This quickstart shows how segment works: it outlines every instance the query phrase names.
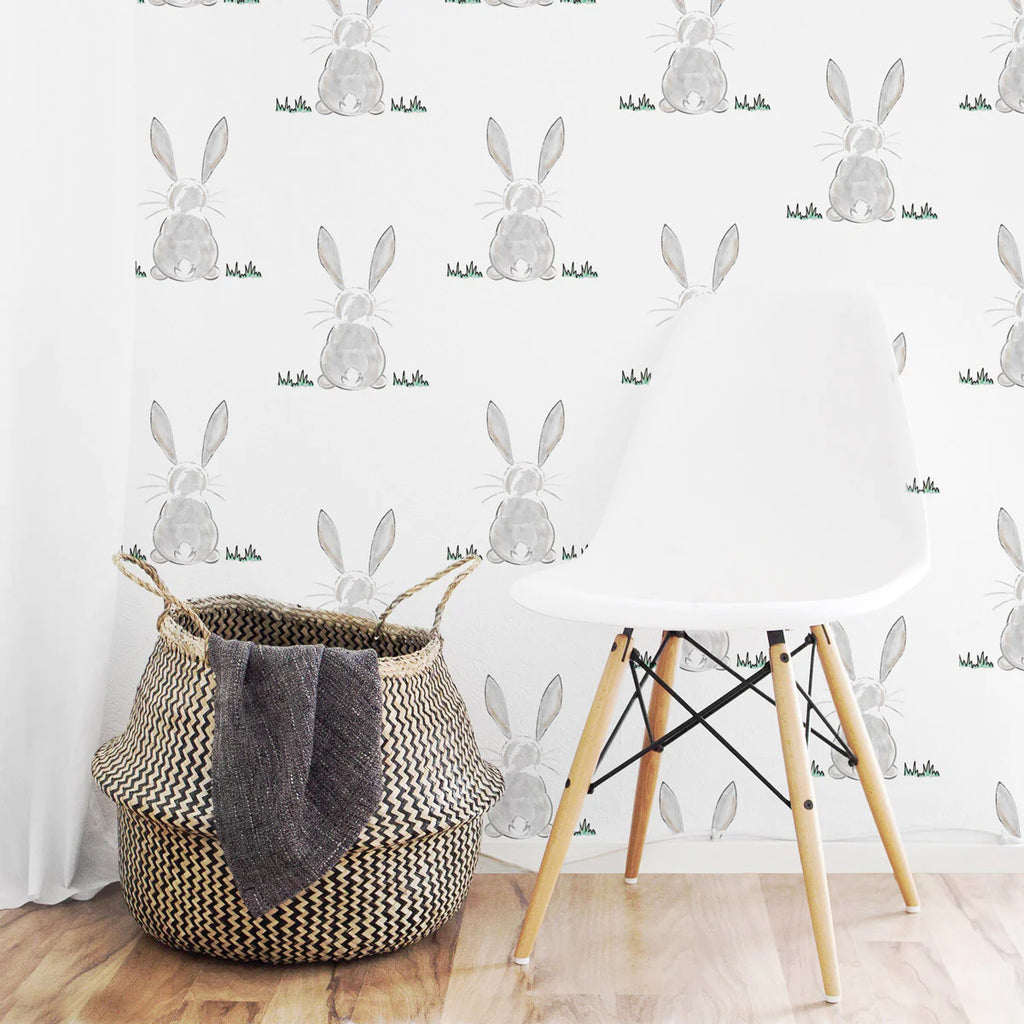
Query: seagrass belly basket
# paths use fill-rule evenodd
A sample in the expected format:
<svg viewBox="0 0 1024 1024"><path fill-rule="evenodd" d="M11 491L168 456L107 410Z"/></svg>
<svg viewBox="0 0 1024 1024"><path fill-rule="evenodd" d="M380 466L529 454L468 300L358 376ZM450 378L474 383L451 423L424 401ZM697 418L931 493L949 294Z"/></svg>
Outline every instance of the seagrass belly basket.
<svg viewBox="0 0 1024 1024"><path fill-rule="evenodd" d="M224 958L281 963L350 959L394 950L434 932L454 915L463 902L477 862L483 814L501 797L502 779L498 769L481 758L462 699L446 667L438 623L452 591L480 561L465 559L398 597L378 621L297 607L255 597L219 596L187 602L172 596L149 564L118 556L120 571L164 600L156 644L139 684L127 728L95 753L92 775L117 806L120 870L125 899L133 916L147 933L170 946ZM317 644L354 650L376 649L383 696L381 759L384 796L351 849L321 879L256 919L249 914L228 869L213 817L211 782L215 676L206 660L209 634L276 647ZM399 601L457 568L462 570L447 588L430 631L391 625L384 621Z"/></svg>

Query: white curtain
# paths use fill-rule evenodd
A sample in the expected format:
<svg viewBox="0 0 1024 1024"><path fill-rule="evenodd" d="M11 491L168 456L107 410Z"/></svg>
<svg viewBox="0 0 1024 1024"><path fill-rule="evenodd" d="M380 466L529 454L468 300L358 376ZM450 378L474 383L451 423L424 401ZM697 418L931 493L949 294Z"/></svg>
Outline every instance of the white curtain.
<svg viewBox="0 0 1024 1024"><path fill-rule="evenodd" d="M0 40L0 80L3 86L0 243L0 425L3 431L0 497L0 907L89 896L114 877L109 835L85 827L92 787L88 764L99 737L114 616L116 575L108 559L120 542L127 469L133 338L133 155L131 144L134 3L51 0L7 5Z"/></svg>

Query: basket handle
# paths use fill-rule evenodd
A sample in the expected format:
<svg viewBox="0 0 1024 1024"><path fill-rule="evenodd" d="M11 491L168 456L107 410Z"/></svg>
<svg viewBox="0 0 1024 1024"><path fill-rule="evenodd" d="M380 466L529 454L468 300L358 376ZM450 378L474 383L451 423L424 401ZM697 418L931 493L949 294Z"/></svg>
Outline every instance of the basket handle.
<svg viewBox="0 0 1024 1024"><path fill-rule="evenodd" d="M205 658L206 645L212 632L189 602L174 595L165 584L156 569L150 564L134 556L118 552L112 558L113 564L124 576L143 589L163 599L165 607L157 619L157 629L168 642L179 648L184 648L187 653ZM200 634L201 640L197 640L178 627L171 617L172 611L178 611L191 621Z"/></svg>
<svg viewBox="0 0 1024 1024"><path fill-rule="evenodd" d="M392 611L404 600L458 569L463 569L448 586L436 609L430 633L431 639L437 635L444 610L454 591L482 562L481 556L475 555L455 561L438 572L394 598L380 616L375 629L370 639L370 646L375 645L386 622Z"/></svg>

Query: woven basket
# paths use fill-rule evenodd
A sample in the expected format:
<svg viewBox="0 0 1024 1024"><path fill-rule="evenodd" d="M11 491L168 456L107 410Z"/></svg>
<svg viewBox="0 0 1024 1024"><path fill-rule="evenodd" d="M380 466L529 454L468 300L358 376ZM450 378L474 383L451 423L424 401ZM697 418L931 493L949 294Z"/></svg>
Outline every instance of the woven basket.
<svg viewBox="0 0 1024 1024"><path fill-rule="evenodd" d="M224 958L278 963L343 960L392 951L430 934L451 918L463 902L477 862L483 814L499 800L503 785L499 770L481 758L463 701L446 667L438 624L454 588L480 563L466 558L396 598L377 621L295 607L255 597L223 596L185 602L171 595L152 566L120 555L114 561L129 578L164 599L156 644L142 677L126 729L96 752L92 768L97 785L116 803L122 886L129 910L147 933L169 946ZM375 647L383 689L383 799L350 851L323 878L259 918L249 916L228 870L213 819L211 777L215 676L204 658L209 633L269 645L322 644L356 650ZM457 568L464 569L447 588L430 631L388 625L385 619L400 601Z"/></svg>

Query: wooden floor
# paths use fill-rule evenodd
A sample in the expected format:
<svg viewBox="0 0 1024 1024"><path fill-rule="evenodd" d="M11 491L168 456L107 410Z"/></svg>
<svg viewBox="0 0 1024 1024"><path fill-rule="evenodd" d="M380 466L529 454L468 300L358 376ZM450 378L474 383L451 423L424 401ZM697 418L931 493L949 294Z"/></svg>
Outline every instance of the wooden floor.
<svg viewBox="0 0 1024 1024"><path fill-rule="evenodd" d="M233 964L171 951L143 935L128 915L116 885L91 901L0 912L0 1023L47 1024L70 1021L98 1024L370 1024L481 1024L639 1022L747 1024L805 1022L1022 1024L1024 1020L1024 875L919 876L923 909L919 916L905 915L893 879L883 875L838 875L831 878L844 996L840 1006L823 1005L801 879L791 875L651 875L628 887L615 875L564 875L559 884L533 960L526 970L509 964L509 955L527 898L532 875L477 875L463 913L435 936L398 954L346 964L281 967Z"/></svg>

